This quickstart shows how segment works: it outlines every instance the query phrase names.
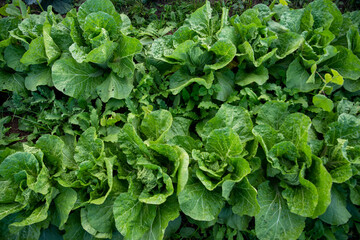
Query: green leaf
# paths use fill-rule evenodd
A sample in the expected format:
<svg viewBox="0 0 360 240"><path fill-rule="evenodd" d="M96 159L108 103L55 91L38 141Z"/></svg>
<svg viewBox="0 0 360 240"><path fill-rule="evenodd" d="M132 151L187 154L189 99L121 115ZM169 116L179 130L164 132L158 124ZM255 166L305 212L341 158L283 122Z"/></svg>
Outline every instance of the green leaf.
<svg viewBox="0 0 360 240"><path fill-rule="evenodd" d="M273 48L278 48L277 52L275 53L277 57L277 58L281 59L294 52L301 46L304 41L304 38L300 35L296 33L292 32L289 31L289 32L278 34L278 39L273 42Z"/></svg>
<svg viewBox="0 0 360 240"><path fill-rule="evenodd" d="M258 214L260 210L260 205L259 207L258 201L256 197L257 196L257 192L255 188L250 184L247 178L243 178L243 180L235 185L231 192L229 201L228 201L231 206L232 204L232 211L236 214L240 216L246 215L250 216L254 216Z"/></svg>
<svg viewBox="0 0 360 240"><path fill-rule="evenodd" d="M335 70L333 69L331 69L332 75L333 73L332 82L338 85L343 85L344 81L343 77Z"/></svg>
<svg viewBox="0 0 360 240"><path fill-rule="evenodd" d="M230 70L225 70L227 71L218 72L220 71L215 72L215 78L220 86L220 90L216 95L216 99L220 101L226 101L231 95L234 91L234 73Z"/></svg>
<svg viewBox="0 0 360 240"><path fill-rule="evenodd" d="M352 115L346 113L342 113L338 118L338 121L330 124L329 126L329 130L326 132L325 137L326 143L332 146L333 146L338 144L338 139L344 139L348 140L350 145L356 145L360 144L359 136L360 132L360 120L356 117Z"/></svg>
<svg viewBox="0 0 360 240"><path fill-rule="evenodd" d="M208 137L206 141L205 148L207 152L214 152L224 160L226 160L233 157L237 157L242 156L243 150L244 150L244 146L240 140L239 135L230 128L223 128L221 129L216 129L211 132Z"/></svg>
<svg viewBox="0 0 360 240"><path fill-rule="evenodd" d="M110 0L105 0L101 1L95 0L88 0L82 4L78 10L78 20L80 24L80 25L84 30L84 25L86 17L92 13L103 12L108 14L112 16L119 27L122 23L121 17L119 13L116 10L114 6Z"/></svg>
<svg viewBox="0 0 360 240"><path fill-rule="evenodd" d="M114 38L117 33L117 24L115 20L110 14L101 11L97 12L93 12L86 16L85 21L83 27L85 39L91 39L97 36L101 33L102 30L106 30L106 31L110 36L111 39L115 39ZM80 9L79 12L80 14Z"/></svg>
<svg viewBox="0 0 360 240"><path fill-rule="evenodd" d="M295 186L283 183L285 182L280 183L281 186L285 188L285 189L282 193L283 198L286 199L289 209L291 212L304 217L309 217L313 216L316 207L318 203L319 196L316 188L314 184L304 178L305 172L305 167L303 166L299 174L299 185Z"/></svg>
<svg viewBox="0 0 360 240"><path fill-rule="evenodd" d="M86 56L85 61L87 62L91 62L101 64L105 64L113 55L113 53L116 48L118 44L114 42L110 41L105 41L103 44L96 48L95 48L89 52Z"/></svg>
<svg viewBox="0 0 360 240"><path fill-rule="evenodd" d="M311 9L311 14L313 15L314 19L314 29L321 27L325 29L329 29L329 30L337 35L340 31L342 25L343 19L342 15L340 11L334 3L328 0L318 0L309 4L307 8Z"/></svg>
<svg viewBox="0 0 360 240"><path fill-rule="evenodd" d="M37 148L41 149L44 154L45 160L45 162L44 160L46 166L51 169L51 174L54 174L63 169L63 153L64 143L59 137L46 134L48 135L43 135L37 140L36 145Z"/></svg>
<svg viewBox="0 0 360 240"><path fill-rule="evenodd" d="M175 195L171 197L165 202L165 203L157 207L156 212L156 216L149 230L142 238L142 239L151 240L162 240L164 236L165 230L167 227L170 221L175 220L179 215L180 207L179 209L179 204Z"/></svg>
<svg viewBox="0 0 360 240"><path fill-rule="evenodd" d="M261 66L257 68L253 71L248 72L245 70L239 69L236 75L236 84L241 86L245 86L255 82L256 83L259 85L263 85L269 78L269 76L267 68L262 65Z"/></svg>
<svg viewBox="0 0 360 240"><path fill-rule="evenodd" d="M176 95L181 92L181 90L193 83L197 83L197 84L205 86L205 88L210 89L212 85L214 79L214 75L213 72L211 72L202 77L195 77L189 74L188 73L184 68L182 68L176 72L169 78L170 80L170 90L173 95Z"/></svg>
<svg viewBox="0 0 360 240"><path fill-rule="evenodd" d="M314 105L317 107L321 108L326 111L331 112L334 106L334 104L332 100L328 98L325 95L319 94L316 95L312 97L314 98L312 100Z"/></svg>
<svg viewBox="0 0 360 240"><path fill-rule="evenodd" d="M44 41L44 37L38 37L31 42L28 49L20 60L20 62L26 65L28 65L46 63L48 59L46 55Z"/></svg>
<svg viewBox="0 0 360 240"><path fill-rule="evenodd" d="M181 210L188 216L196 220L203 221L211 221L216 219L221 210L224 205L224 201L219 190L210 191L205 188L202 183L198 182L194 182L186 185L183 191L179 194L178 198Z"/></svg>
<svg viewBox="0 0 360 240"><path fill-rule="evenodd" d="M27 97L27 94L24 82L25 81L23 77L18 73L11 74L0 70L0 89L2 90L6 90L15 92L24 97Z"/></svg>
<svg viewBox="0 0 360 240"><path fill-rule="evenodd" d="M210 49L209 51L214 53L216 56L216 62L215 64L207 65L204 67L204 71L209 70L218 70L223 68L231 62L235 56L236 52L236 48L232 42L228 40L218 40Z"/></svg>
<svg viewBox="0 0 360 240"><path fill-rule="evenodd" d="M34 209L31 214L21 221L12 223L9 227L11 232L11 229L15 229L21 227L29 226L30 225L44 221L48 216L48 211L53 198L55 197L58 192L55 188L52 188L50 193L46 195L45 200L46 198L46 202L42 205Z"/></svg>
<svg viewBox="0 0 360 240"><path fill-rule="evenodd" d="M81 209L81 224L84 229L93 236L97 238L107 238L112 239L113 223L114 219L113 214L113 201L109 197L103 204L99 205L90 204L85 207Z"/></svg>
<svg viewBox="0 0 360 240"><path fill-rule="evenodd" d="M6 204L0 203L0 220L11 214L21 211L25 206L19 203L10 203Z"/></svg>
<svg viewBox="0 0 360 240"><path fill-rule="evenodd" d="M60 193L59 194L54 200L56 211L54 215L54 221L55 225L59 227L60 230L64 228L64 226L68 219L71 211L73 208L77 200L77 195L76 191L71 188L61 188L59 189Z"/></svg>
<svg viewBox="0 0 360 240"><path fill-rule="evenodd" d="M317 192L319 196L317 205L312 217L313 218L317 217L325 212L331 201L331 194L332 180L331 176L326 169L323 164L321 159L313 155L312 161L312 166L308 169L307 174L309 181L313 183L316 187L317 188Z"/></svg>
<svg viewBox="0 0 360 240"><path fill-rule="evenodd" d="M54 63L52 67L52 77L54 85L58 90L69 96L77 98L87 98L91 96L95 93L96 88L103 82L102 71L94 68L88 63L83 63L81 64L77 62L72 58L62 58Z"/></svg>
<svg viewBox="0 0 360 240"><path fill-rule="evenodd" d="M2 161L0 165L0 175L7 179L9 179L16 178L18 174L20 174L24 171L29 175L36 176L40 170L39 162L38 161L33 154L24 152L18 152L9 156Z"/></svg>
<svg viewBox="0 0 360 240"><path fill-rule="evenodd" d="M352 173L351 164L347 158L346 147L348 143L347 141L342 139L338 139L338 144L328 150L328 160L325 166L331 175L332 179L334 183L341 183L346 181L352 177Z"/></svg>
<svg viewBox="0 0 360 240"><path fill-rule="evenodd" d="M149 139L153 141L160 141L169 130L170 130L173 120L172 116L170 112L165 110L158 110L150 113L145 114L145 115L140 127L141 128L141 132Z"/></svg>
<svg viewBox="0 0 360 240"><path fill-rule="evenodd" d="M59 58L61 54L61 50L60 49L56 44L51 36L51 25L47 21L44 23L43 30L44 46L46 55L48 60L47 59L48 64L50 64L58 58Z"/></svg>
<svg viewBox="0 0 360 240"><path fill-rule="evenodd" d="M305 114L299 113L294 113L287 116L283 123L280 127L280 131L284 136L286 140L290 141L295 144L295 145L298 149L299 147L303 150L307 144L308 134L309 129L311 125L311 119L307 116Z"/></svg>
<svg viewBox="0 0 360 240"><path fill-rule="evenodd" d="M209 1L206 1L205 5L202 7L198 9L193 13L190 16L187 21L189 21L187 23L192 30L193 30L201 36L203 37L212 36L213 32L212 33L211 22L211 18L212 10Z"/></svg>
<svg viewBox="0 0 360 240"><path fill-rule="evenodd" d="M133 88L133 78L119 77L116 73L112 72L111 72L103 83L100 84L97 88L97 92L103 102L108 102L110 98L119 99L126 99L130 94Z"/></svg>
<svg viewBox="0 0 360 240"><path fill-rule="evenodd" d="M333 187L331 191L331 202L327 209L325 213L319 217L321 220L329 224L334 225L341 225L347 223L348 221L351 217L351 215L346 208L346 201L345 194L341 191L339 191L337 187Z"/></svg>
<svg viewBox="0 0 360 240"><path fill-rule="evenodd" d="M321 64L325 65L330 68L337 71L342 77L347 79L356 80L360 78L360 59L355 55L350 50L346 48L341 46L336 47L339 52L335 56L324 62Z"/></svg>
<svg viewBox="0 0 360 240"><path fill-rule="evenodd" d="M133 240L141 239L144 234L149 231L156 217L156 205L146 204L142 203L134 196L129 193L121 193L116 199L113 206L113 211L115 222L116 227L123 236L128 239L135 239Z"/></svg>
<svg viewBox="0 0 360 240"><path fill-rule="evenodd" d="M319 87L319 84L315 83L316 84L307 83L307 82L310 77L310 75L306 70L301 64L299 60L299 58L296 58L289 66L286 72L286 87L294 90L298 92L309 92Z"/></svg>
<svg viewBox="0 0 360 240"><path fill-rule="evenodd" d="M260 207L260 212L255 217L255 229L257 237L262 240L283 239L298 239L302 232L305 226L305 218L292 213L290 211L285 200L282 197L278 189L273 186L272 187L268 181L261 184L258 189L258 200Z"/></svg>
<svg viewBox="0 0 360 240"><path fill-rule="evenodd" d="M13 69L18 72L22 72L26 70L27 70L27 66L20 62L20 60L24 54L25 53L25 49L11 45L7 47L6 47L4 51L4 59L6 62L7 66Z"/></svg>
<svg viewBox="0 0 360 240"><path fill-rule="evenodd" d="M26 77L25 80L25 88L31 91L36 91L38 86L46 85L47 86L53 86L51 74L51 68L43 66L44 65L34 65L30 66L30 71Z"/></svg>
<svg viewBox="0 0 360 240"><path fill-rule="evenodd" d="M288 105L286 102L271 101L267 101L264 105L262 105L259 111L256 119L256 123L259 125L266 124L270 126L275 129L279 129L284 120L289 114L288 109L287 111Z"/></svg>
<svg viewBox="0 0 360 240"><path fill-rule="evenodd" d="M232 128L240 137L241 141L245 142L254 138L251 131L253 127L252 121L248 112L248 111L241 107L234 106L227 104L223 104L214 117L207 122L206 123L200 135L205 139L213 130L222 128L227 127Z"/></svg>
<svg viewBox="0 0 360 240"><path fill-rule="evenodd" d="M108 66L121 77L132 77L135 68L135 64L133 61L133 56L138 53L142 50L142 46L140 42L140 41L135 38L128 37L126 36L122 36L119 41L117 47L114 51L114 56L112 60L108 63Z"/></svg>

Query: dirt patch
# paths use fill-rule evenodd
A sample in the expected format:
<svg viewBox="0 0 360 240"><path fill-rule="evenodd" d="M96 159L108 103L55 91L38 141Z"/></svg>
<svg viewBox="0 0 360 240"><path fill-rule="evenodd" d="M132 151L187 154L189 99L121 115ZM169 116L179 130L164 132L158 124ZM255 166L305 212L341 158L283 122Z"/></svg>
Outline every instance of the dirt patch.
<svg viewBox="0 0 360 240"><path fill-rule="evenodd" d="M4 6L7 2L6 0L0 0L0 7Z"/></svg>
<svg viewBox="0 0 360 240"><path fill-rule="evenodd" d="M8 136L12 134L18 134L18 138L19 136L21 138L20 142L25 142L27 141L27 137L29 134L29 132L26 132L19 129L19 119L16 117L14 117L9 114L8 116L11 116L12 118L10 122L3 125L7 128L11 128L10 129L6 134ZM7 114L4 115L4 116L5 117Z"/></svg>

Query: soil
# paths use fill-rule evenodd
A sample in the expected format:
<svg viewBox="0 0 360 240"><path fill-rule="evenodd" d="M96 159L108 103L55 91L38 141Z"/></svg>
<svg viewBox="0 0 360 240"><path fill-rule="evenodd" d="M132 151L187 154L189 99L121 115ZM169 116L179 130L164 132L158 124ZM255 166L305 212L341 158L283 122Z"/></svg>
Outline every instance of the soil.
<svg viewBox="0 0 360 240"><path fill-rule="evenodd" d="M6 0L0 0L0 7L4 6L7 2Z"/></svg>
<svg viewBox="0 0 360 240"><path fill-rule="evenodd" d="M23 138L19 141L21 142L25 142L27 141L26 137L30 134L27 132L23 131L19 129L19 119L16 117L12 117L11 121L3 126L7 127L5 128L10 128L10 129L6 134L8 137L11 134L18 134L18 137ZM9 114L4 114L4 118L6 116L12 116Z"/></svg>

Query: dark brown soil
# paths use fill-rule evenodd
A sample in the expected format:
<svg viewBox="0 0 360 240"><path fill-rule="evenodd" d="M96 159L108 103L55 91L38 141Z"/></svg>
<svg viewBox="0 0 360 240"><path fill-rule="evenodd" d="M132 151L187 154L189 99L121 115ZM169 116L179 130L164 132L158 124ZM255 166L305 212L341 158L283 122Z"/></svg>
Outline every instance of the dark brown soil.
<svg viewBox="0 0 360 240"><path fill-rule="evenodd" d="M9 136L11 134L18 134L19 137L23 139L20 140L20 142L25 142L27 141L26 137L30 134L27 132L23 131L19 129L19 119L16 117L12 117L11 121L3 126L7 127L5 128L10 128L6 135Z"/></svg>
<svg viewBox="0 0 360 240"><path fill-rule="evenodd" d="M0 7L4 6L7 2L6 0L0 0Z"/></svg>

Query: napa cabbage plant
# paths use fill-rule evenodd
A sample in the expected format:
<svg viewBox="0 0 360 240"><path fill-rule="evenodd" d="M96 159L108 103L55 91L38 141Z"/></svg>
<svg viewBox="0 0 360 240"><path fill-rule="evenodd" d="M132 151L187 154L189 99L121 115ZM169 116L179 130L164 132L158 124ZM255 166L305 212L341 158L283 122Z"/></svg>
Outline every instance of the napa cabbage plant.
<svg viewBox="0 0 360 240"><path fill-rule="evenodd" d="M67 156L63 141L58 137L48 135L44 135L36 142L35 146L31 146L24 144L21 151L15 151L8 148L1 151L0 166L0 214L1 224L7 228L3 228L2 236L6 235L13 238L20 238L23 236L30 235L32 239L38 239L42 228L47 228L52 220L54 225L62 228L67 219L70 212L76 201L76 192L71 189L65 189L58 185L54 178L64 170L66 165L65 156Z"/></svg>
<svg viewBox="0 0 360 240"><path fill-rule="evenodd" d="M250 157L251 153L246 148L254 138L251 132L252 126L252 122L249 113L243 108L224 104L219 110L214 117L207 121L204 125L200 124L198 128L198 132L202 139L204 145L196 147L194 144L191 151L192 161L189 182L179 196L180 209L187 215L196 220L203 221L211 221L216 219L227 201L232 206L233 212L239 215L246 215L253 216L258 212L259 208L256 199L256 190L251 185L246 177L251 171L250 165L246 158ZM183 139L178 139L178 144L188 145L189 140ZM251 204L248 203L249 199L251 199Z"/></svg>
<svg viewBox="0 0 360 240"><path fill-rule="evenodd" d="M331 175L320 158L313 154L309 143L308 145L311 122L310 118L303 114L299 113L289 113L287 109L287 104L280 102L268 102L260 108L256 121L257 125L252 130L254 135L259 142L266 155L267 162L266 167L266 174L269 180L263 183L259 187L259 195L260 213L255 217L256 223L256 231L260 238L266 238L265 235L278 236L282 236L288 238L297 238L301 233L305 225L305 217L317 217L325 212L331 201L331 188L333 180ZM291 230L288 231L284 228L269 228L273 224L281 224L284 226L291 226ZM277 217L280 221L274 221ZM272 198L272 203L268 202Z"/></svg>
<svg viewBox="0 0 360 240"><path fill-rule="evenodd" d="M176 197L183 189L187 182L189 157L185 150L178 146L166 143L168 138L178 135L176 123L174 125L172 115L167 110L158 110L146 113L140 125L126 123L119 132L116 146L114 151L118 156L118 161L115 168L118 173L117 178L127 182L127 190L119 194L114 203L114 214L116 227L125 238L132 239L141 239L151 237L155 239L162 239L168 223L178 217L180 209Z"/></svg>

